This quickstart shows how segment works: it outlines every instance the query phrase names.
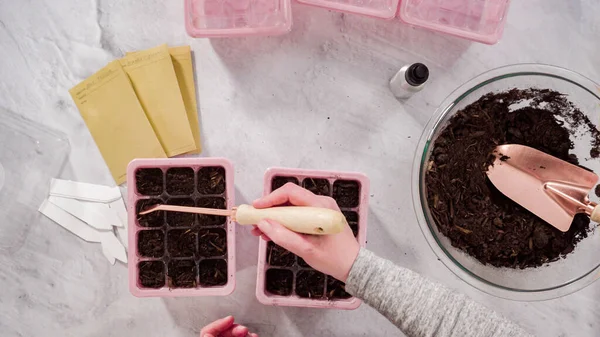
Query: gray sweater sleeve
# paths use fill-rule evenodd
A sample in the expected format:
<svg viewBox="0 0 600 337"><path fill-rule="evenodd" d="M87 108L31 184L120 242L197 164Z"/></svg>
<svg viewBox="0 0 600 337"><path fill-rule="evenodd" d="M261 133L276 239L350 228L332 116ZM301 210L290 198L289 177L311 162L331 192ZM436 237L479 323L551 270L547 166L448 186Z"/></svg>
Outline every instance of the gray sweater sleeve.
<svg viewBox="0 0 600 337"><path fill-rule="evenodd" d="M387 260L378 257L366 249L361 249L352 267L347 280L346 290L380 312L399 328L405 334L410 337L439 336L454 336L458 337L485 336L495 337L504 336L531 336L520 327L494 312L475 302L464 295L448 289L441 285L431 281L410 270L398 266Z"/></svg>

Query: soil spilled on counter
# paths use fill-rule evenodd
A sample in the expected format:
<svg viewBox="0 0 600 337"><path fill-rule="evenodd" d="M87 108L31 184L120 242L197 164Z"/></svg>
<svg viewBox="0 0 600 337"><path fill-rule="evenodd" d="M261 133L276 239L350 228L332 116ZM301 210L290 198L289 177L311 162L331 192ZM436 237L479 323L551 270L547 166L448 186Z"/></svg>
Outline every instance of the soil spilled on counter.
<svg viewBox="0 0 600 337"><path fill-rule="evenodd" d="M550 90L532 89L522 90L514 89L506 92L487 94L455 114L435 141L426 176L427 198L430 210L439 230L450 239L452 245L466 252L483 263L499 267L525 268L538 266L558 259L573 251L576 244L585 237L590 229L590 219L584 215L577 215L568 232L563 233L531 213L498 191L487 178L486 171L495 158L491 153L498 144L519 144L529 146L574 164L579 164L578 158L569 152L574 148L570 137L578 135L575 130L583 129L592 136L590 157L595 158L600 154L600 133L589 119L560 93ZM510 106L525 100L531 103L515 109Z"/></svg>

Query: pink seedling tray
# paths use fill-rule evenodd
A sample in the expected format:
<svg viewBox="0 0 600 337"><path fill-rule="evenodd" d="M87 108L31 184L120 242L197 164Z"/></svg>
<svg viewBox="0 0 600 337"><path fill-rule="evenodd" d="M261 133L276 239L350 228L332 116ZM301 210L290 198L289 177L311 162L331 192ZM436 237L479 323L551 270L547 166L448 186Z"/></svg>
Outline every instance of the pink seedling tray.
<svg viewBox="0 0 600 337"><path fill-rule="evenodd" d="M358 308L362 302L358 299L353 297L342 299L333 299L328 297L330 276L326 276L324 282L324 296L320 299L302 298L296 294L296 277L299 271L310 270L314 269L300 265L298 256L292 266L284 267L270 265L267 261L267 249L269 243L261 238L259 244L259 253L257 269L257 277L256 296L259 302L267 305L343 309L350 310ZM280 177L295 179L300 186L308 179L326 179L329 183L329 196L333 194L335 181L354 181L358 183L359 189L359 201L358 206L349 208L340 208L344 211L356 212L358 216L358 228L357 239L362 248L366 246L367 223L369 192L370 183L368 177L363 174L343 172L279 168L270 168L264 175L264 196L271 192L273 179ZM269 269L286 270L293 272L293 285L291 295L283 296L272 294L266 289L266 274Z"/></svg>
<svg viewBox="0 0 600 337"><path fill-rule="evenodd" d="M510 0L402 0L400 5L399 16L401 20L409 24L487 44L495 44L501 38L506 20Z"/></svg>
<svg viewBox="0 0 600 337"><path fill-rule="evenodd" d="M181 159L135 159L129 165L127 171L128 193L128 220L129 248L128 255L129 287L132 294L138 297L165 297L188 296L223 296L231 294L235 287L235 225L228 217L224 224L205 226L199 223L199 218L195 216L191 230L204 230L213 229L217 231L226 231L227 243L227 253L219 257L200 257L204 254L194 253L194 257L182 258L174 258L169 255L167 234L172 228L167 222L167 216L162 214L162 227L142 227L138 220L136 206L139 200L160 198L164 201L168 201L172 196L167 192L166 173L169 168L191 168L194 172L194 184L193 193L184 196L178 195L172 199L185 198L200 200L210 198L223 198L225 202L225 208L230 209L235 205L234 174L232 165L227 159L219 158L183 158ZM169 288L169 263L178 260L195 261L196 287L192 288ZM201 194L197 186L199 169L209 167L222 167L225 172L225 189L223 193L212 195ZM160 257L153 258L143 257L138 253L138 233L144 230L157 230L158 228L164 232L164 251ZM210 263L216 261L227 261L227 280L225 284L213 287L201 285L198 273L202 262L206 260ZM137 190L136 173L140 169L157 168L162 170L162 191L153 196L143 195ZM150 288L140 285L138 265L147 261L163 263L165 277L164 286L157 288ZM196 250L198 250L198 243L196 239Z"/></svg>
<svg viewBox="0 0 600 337"><path fill-rule="evenodd" d="M367 1L363 0L298 0L298 2L347 13L351 13L365 15L378 18L391 19L396 16L399 0L371 0Z"/></svg>
<svg viewBox="0 0 600 337"><path fill-rule="evenodd" d="M193 37L235 37L253 35L277 35L289 32L292 24L291 7L291 0L185 0L185 23L188 34Z"/></svg>

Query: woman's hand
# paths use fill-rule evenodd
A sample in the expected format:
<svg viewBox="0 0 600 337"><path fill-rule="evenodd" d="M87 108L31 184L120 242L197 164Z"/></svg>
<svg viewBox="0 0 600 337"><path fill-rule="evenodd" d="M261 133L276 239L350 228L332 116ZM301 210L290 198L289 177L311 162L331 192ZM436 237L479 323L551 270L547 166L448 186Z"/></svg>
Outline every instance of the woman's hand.
<svg viewBox="0 0 600 337"><path fill-rule="evenodd" d="M229 316L224 318L217 320L211 323L203 328L200 333L200 337L258 337L258 335L253 333L249 333L248 328L234 323L234 316Z"/></svg>
<svg viewBox="0 0 600 337"><path fill-rule="evenodd" d="M277 222L270 220L263 220L253 228L252 235L260 236L266 240L270 240L304 259L310 266L343 282L347 279L349 272L358 254L360 247L348 225L341 233L329 235L306 235L293 232ZM318 196L307 190L295 184L289 183L276 190L269 195L257 200L252 204L256 208L267 208L289 203L296 206L310 206L327 208L340 211L334 199L324 196Z"/></svg>

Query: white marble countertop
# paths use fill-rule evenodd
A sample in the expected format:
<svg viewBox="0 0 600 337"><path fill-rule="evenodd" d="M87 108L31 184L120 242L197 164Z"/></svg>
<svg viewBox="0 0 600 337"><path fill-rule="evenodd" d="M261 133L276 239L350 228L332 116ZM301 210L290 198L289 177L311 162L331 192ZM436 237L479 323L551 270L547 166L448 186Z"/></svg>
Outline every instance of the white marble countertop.
<svg viewBox="0 0 600 337"><path fill-rule="evenodd" d="M112 184L110 175L67 90L110 61L130 51L162 44L191 44L195 54L204 156L224 156L234 161L238 202L249 201L261 195L263 171L271 166L362 171L372 178L368 246L376 253L459 290L511 318L538 336L597 336L600 329L600 282L560 299L537 303L520 303L496 298L478 291L456 277L436 259L417 226L410 194L410 171L416 144L424 125L437 106L451 90L477 74L498 66L524 62L538 62L567 67L600 82L600 4L594 0L565 1L559 0L513 1L502 41L492 47L413 28L399 23L341 14L295 4L293 32L280 37L208 40L188 38L183 28L183 1L136 0L52 1L0 1L0 107L67 133L72 148L62 177L87 182ZM254 297L258 241L240 227L237 240L237 289L229 298L136 299L128 292L126 266L110 266L97 246L85 243L43 217L32 225L20 248L10 253L0 251L0 330L3 336L196 336L203 324L230 313L265 336L378 336L401 335L384 317L365 305L354 311L342 311L262 306ZM387 81L403 64L421 60L429 65L433 75L425 90L401 104L388 91Z"/></svg>

